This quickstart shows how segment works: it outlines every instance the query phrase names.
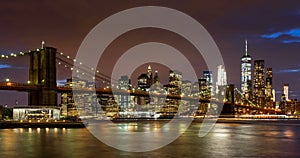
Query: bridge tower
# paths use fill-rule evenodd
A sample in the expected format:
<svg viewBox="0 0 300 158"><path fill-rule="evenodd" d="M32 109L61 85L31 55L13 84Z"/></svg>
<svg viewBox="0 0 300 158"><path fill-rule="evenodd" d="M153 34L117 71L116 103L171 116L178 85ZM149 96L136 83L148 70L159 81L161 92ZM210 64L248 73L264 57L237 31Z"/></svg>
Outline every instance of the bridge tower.
<svg viewBox="0 0 300 158"><path fill-rule="evenodd" d="M30 52L30 59L29 80L30 84L42 86L40 91L35 91L29 92L28 100L28 104L30 105L37 106L56 106L57 104L56 78L56 53L57 49L56 48L48 47L43 47L42 49L38 49Z"/></svg>

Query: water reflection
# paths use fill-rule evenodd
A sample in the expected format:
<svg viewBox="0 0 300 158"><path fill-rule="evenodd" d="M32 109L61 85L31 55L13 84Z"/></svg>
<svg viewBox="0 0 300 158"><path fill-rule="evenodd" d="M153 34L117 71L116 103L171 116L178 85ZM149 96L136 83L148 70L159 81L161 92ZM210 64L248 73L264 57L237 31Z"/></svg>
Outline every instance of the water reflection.
<svg viewBox="0 0 300 158"><path fill-rule="evenodd" d="M73 157L77 158L82 157L223 157L276 157L280 156L285 157L296 157L300 156L298 150L300 146L300 126L252 124L231 124L229 123L217 124L208 135L202 138L197 136L201 124L197 123L193 123L185 133L175 141L165 147L150 152L142 153L134 153L119 151L100 142L85 129L49 128L30 128L0 129L0 149L1 157ZM151 132L161 128L165 123L118 123L114 125L118 127L119 132L124 133L124 137L128 134L134 134L137 132ZM97 129L108 133L112 129L104 124ZM120 138L120 145L128 145L130 141L124 142ZM168 132L172 128L166 128L164 132Z"/></svg>

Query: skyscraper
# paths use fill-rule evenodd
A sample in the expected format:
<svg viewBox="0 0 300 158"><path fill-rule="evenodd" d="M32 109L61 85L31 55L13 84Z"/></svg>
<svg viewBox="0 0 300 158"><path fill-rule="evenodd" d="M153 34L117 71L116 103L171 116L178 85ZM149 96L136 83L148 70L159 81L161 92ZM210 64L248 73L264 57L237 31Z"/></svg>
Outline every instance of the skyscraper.
<svg viewBox="0 0 300 158"><path fill-rule="evenodd" d="M212 95L213 89L213 76L212 71L203 71L203 79L206 80L207 87L208 91L207 93L209 93L210 98L213 94Z"/></svg>
<svg viewBox="0 0 300 158"><path fill-rule="evenodd" d="M182 73L178 71L174 71L170 70L169 77L169 86L170 84L169 91L168 90L169 94L178 95L182 94L181 93L182 77Z"/></svg>
<svg viewBox="0 0 300 158"><path fill-rule="evenodd" d="M131 85L129 77L126 75L123 76L120 77L122 78L120 78L118 83L119 89L124 90L130 90L131 88L131 87L130 83Z"/></svg>
<svg viewBox="0 0 300 158"><path fill-rule="evenodd" d="M198 79L199 89L199 95L201 99L209 99L211 98L211 94L209 89L208 87L207 80L202 78L200 79Z"/></svg>
<svg viewBox="0 0 300 158"><path fill-rule="evenodd" d="M166 90L168 94L173 95L181 95L182 81L182 73L178 71L174 71L170 70L169 75L169 83L168 85L164 85L164 87ZM178 108L181 101L177 99L167 98L166 99L166 103L163 108L169 112L173 113L178 111Z"/></svg>
<svg viewBox="0 0 300 158"><path fill-rule="evenodd" d="M97 95L92 95L88 93L80 93L66 92L62 92L61 97L62 115L67 116L73 117L76 116L85 116L90 115L90 116L95 114L97 110L98 102ZM88 88L93 85L93 84L85 80L80 80L82 79L74 77L66 80L65 87L70 88Z"/></svg>
<svg viewBox="0 0 300 158"><path fill-rule="evenodd" d="M191 93L192 89L192 85L191 81L185 80L183 80L182 83L181 90L181 94L185 96L189 96Z"/></svg>
<svg viewBox="0 0 300 158"><path fill-rule="evenodd" d="M248 52L247 47L247 40L245 40L245 53L243 57L241 59L241 90L243 94L247 95L247 93L251 92L251 90L253 88L248 85L249 81L248 83L249 79L251 82L251 66L252 68L251 61L251 57ZM251 94L249 95L250 97L251 95ZM250 87L251 89L249 89Z"/></svg>
<svg viewBox="0 0 300 158"><path fill-rule="evenodd" d="M289 85L288 84L284 84L283 87L283 93L287 102L289 99Z"/></svg>
<svg viewBox="0 0 300 158"><path fill-rule="evenodd" d="M119 108L123 111L127 111L127 109L131 108L131 96L128 94L120 94L122 95L118 95L118 102L120 107ZM121 76L120 80L119 78L119 84L118 82L119 89L124 90L131 90L131 86L129 77L125 75L126 76Z"/></svg>
<svg viewBox="0 0 300 158"><path fill-rule="evenodd" d="M148 66L147 75L148 78L147 83L150 88L151 87L153 80L152 70L150 65Z"/></svg>
<svg viewBox="0 0 300 158"><path fill-rule="evenodd" d="M223 89L220 87L225 87L227 84L227 80L226 73L224 65L219 65L217 68L217 72L218 70L217 75L216 89L216 93L218 94L220 90L220 88Z"/></svg>
<svg viewBox="0 0 300 158"><path fill-rule="evenodd" d="M144 73L142 74L138 77L138 88L144 91L147 91L150 87L148 84L148 79L147 74Z"/></svg>
<svg viewBox="0 0 300 158"><path fill-rule="evenodd" d="M149 64L146 75L145 73L141 74L138 78L138 87L142 90L147 91L149 90L151 86L153 81L152 72L151 66Z"/></svg>
<svg viewBox="0 0 300 158"><path fill-rule="evenodd" d="M152 70L150 65L149 64L147 71L147 73L145 73L141 74L138 78L138 88L144 91L149 91L153 82ZM150 98L148 97L139 97L138 102L138 104L142 105L150 103Z"/></svg>
<svg viewBox="0 0 300 158"><path fill-rule="evenodd" d="M272 68L267 68L266 75L266 85L265 89L266 101L267 107L273 107L273 101L274 103L273 96L273 86L272 82L273 78L272 72Z"/></svg>
<svg viewBox="0 0 300 158"><path fill-rule="evenodd" d="M160 80L158 75L158 71L156 70L154 74L153 82L155 82L153 84L159 85L160 84Z"/></svg>
<svg viewBox="0 0 300 158"><path fill-rule="evenodd" d="M265 90L264 73L264 60L255 60L254 63L254 98L253 98L256 105L261 106L263 106L265 102Z"/></svg>

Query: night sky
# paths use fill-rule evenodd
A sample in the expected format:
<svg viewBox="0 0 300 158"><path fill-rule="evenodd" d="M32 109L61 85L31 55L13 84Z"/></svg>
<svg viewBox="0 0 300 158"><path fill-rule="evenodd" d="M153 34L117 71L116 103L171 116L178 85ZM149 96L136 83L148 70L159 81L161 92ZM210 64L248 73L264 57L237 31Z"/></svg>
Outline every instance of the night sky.
<svg viewBox="0 0 300 158"><path fill-rule="evenodd" d="M193 1L180 2L176 1L147 0L131 1L107 1L91 0L81 1L71 0L67 1L43 0L18 0L12 1L6 0L0 2L0 54L8 54L37 49L41 47L41 40L45 41L47 46L55 47L60 51L74 58L81 43L90 30L103 20L113 14L129 8L143 6L162 6L172 8L188 14L204 26L214 39L222 54L226 68L229 83L240 86L240 60L244 53L244 40L248 39L248 50L253 60L264 59L266 67L273 67L273 83L278 95L282 93L282 83L288 83L290 87L290 98L300 98L300 61L300 1L296 0L283 1L239 0ZM146 42L159 42L171 45L179 50L189 59L200 78L206 66L201 56L197 55L197 51L189 42L178 35L168 31L154 28L145 28L130 31L120 36L109 45L99 63L99 68L103 74L110 75L113 66L122 53L134 46ZM16 59L0 59L0 80L4 81L7 77L16 82L27 82L29 57L20 57ZM0 93L0 104L14 105L16 100L23 105L27 104L27 97L26 93L4 91ZM167 68L159 65L153 65L154 69L159 69L159 76L163 82L167 82ZM57 80L62 80L71 77L71 73L58 66ZM136 78L139 73L146 70L147 63L138 68L130 78Z"/></svg>

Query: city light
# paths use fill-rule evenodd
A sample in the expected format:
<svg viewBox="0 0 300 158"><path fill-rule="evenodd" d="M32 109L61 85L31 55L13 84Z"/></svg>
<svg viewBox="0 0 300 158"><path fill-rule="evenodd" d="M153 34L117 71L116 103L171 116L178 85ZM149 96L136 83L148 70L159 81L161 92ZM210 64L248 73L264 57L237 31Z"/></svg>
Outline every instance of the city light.
<svg viewBox="0 0 300 158"><path fill-rule="evenodd" d="M241 92L233 85L227 87L225 67L222 65L218 66L218 80L214 81L212 77L214 72L210 71L203 71L203 76L196 83L192 83L189 81L182 81L182 73L177 71L170 71L169 76L169 83L163 86L162 89L154 89L150 91L150 87L153 85L159 85L160 83L157 69L154 74L150 65L148 66L147 71L139 76L137 80L138 81L137 86L133 86L128 82L129 78L125 79L120 79L118 83L111 83L103 79L99 80L104 87L105 93L110 93L110 87L124 90L131 93L144 95L150 93L157 95L166 95L170 97L176 96L183 99L194 96L200 96L199 98L203 100L217 100L214 97L215 93L220 93L227 96L221 101L225 103L236 104L233 106L237 106L236 111L232 111L232 113L237 112L242 115L251 113L252 110L257 114L269 114L270 110L273 113L280 111L286 112L288 110L290 114L289 106L294 106L295 102L288 99L288 93L287 86L285 86L285 101L284 109L282 105L280 105L275 109L274 102L274 91L272 83L272 68L267 68L266 73L264 70L264 60L255 60L253 70L251 68L251 58L248 52L247 45L246 43L245 55L242 57L241 72L242 91ZM154 102L149 97L144 97L141 103L139 99L132 103L131 95L129 98L115 97L117 98L112 100L116 102L121 102L125 108L124 110L132 109L135 104L147 106L151 110L152 106L157 106L163 103ZM174 107L178 106L178 102L167 98L167 104L165 111L170 112L174 111ZM79 68L76 68L76 74L81 75L88 76L87 70L96 70L97 75L100 71L95 68L90 68L88 67L83 70ZM74 71L73 65L72 65L59 57L58 65L64 63L63 66L69 70ZM13 88L21 84L12 83L8 77L6 80L6 86L10 86ZM83 81L78 81L80 88L93 89L86 83L82 84ZM68 55L63 55L63 53L53 52L62 55L64 58L74 62L77 60L72 58ZM27 81L27 84L32 83L30 82L47 84L44 79L37 81ZM199 92L196 94L192 93L192 88L198 88ZM47 71L41 72L39 74L45 74L39 76L46 76ZM78 84L69 83L68 86L71 87ZM204 114L209 109L205 109L200 112ZM94 80L99 79L94 76L89 76ZM17 55L11 52L10 56L15 56ZM252 70L253 72L254 79L251 79ZM207 108L213 108L209 103ZM7 57L3 53L0 57ZM40 60L48 60L50 59L42 58ZM230 96L234 96L235 98L231 100ZM44 63L44 61L40 61L36 63ZM79 61L80 66L84 64ZM252 92L252 81L254 89ZM21 52L18 54L26 54ZM213 110L217 110L215 106ZM38 49L37 49L37 51L43 51ZM248 109L241 109L246 107ZM50 60L56 60L54 58ZM172 106L168 105L168 104L172 104ZM124 107L118 107L122 109Z"/></svg>

